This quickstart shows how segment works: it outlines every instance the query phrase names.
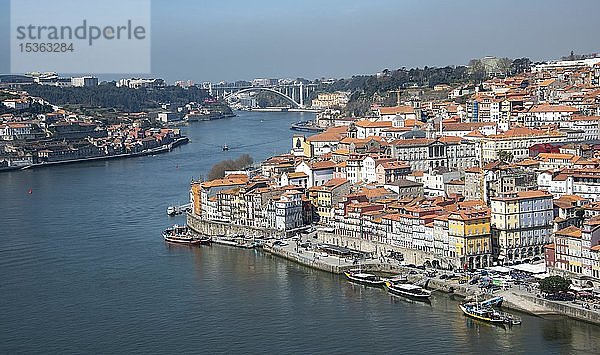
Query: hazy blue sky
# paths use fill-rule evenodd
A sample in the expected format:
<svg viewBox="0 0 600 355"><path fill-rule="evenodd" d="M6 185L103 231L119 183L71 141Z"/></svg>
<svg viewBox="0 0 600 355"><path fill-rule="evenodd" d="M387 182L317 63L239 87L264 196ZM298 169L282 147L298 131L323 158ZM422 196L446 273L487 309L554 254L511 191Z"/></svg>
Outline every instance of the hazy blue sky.
<svg viewBox="0 0 600 355"><path fill-rule="evenodd" d="M373 73L385 68L463 64L472 58L488 55L515 57L527 56L535 60L558 58L572 51L586 53L599 51L600 26L598 20L600 0L502 0L498 1L442 0L371 0L367 1L347 0L244 0L214 1L192 0L152 0L152 74L169 80L188 79L203 81L250 79L256 77L339 77L365 73ZM0 0L4 7L0 9L0 48L7 48L8 34L6 0ZM5 50L0 50L0 72L8 72L8 56Z"/></svg>

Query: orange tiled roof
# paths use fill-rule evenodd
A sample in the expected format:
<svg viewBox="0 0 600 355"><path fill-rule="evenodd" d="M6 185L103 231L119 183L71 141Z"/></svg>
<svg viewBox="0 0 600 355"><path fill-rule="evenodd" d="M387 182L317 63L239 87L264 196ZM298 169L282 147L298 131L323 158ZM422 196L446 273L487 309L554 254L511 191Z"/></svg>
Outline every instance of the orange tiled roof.
<svg viewBox="0 0 600 355"><path fill-rule="evenodd" d="M407 114L414 113L414 109L412 106L402 105L401 106L387 107L380 107L379 110L380 114L385 115L403 114Z"/></svg>
<svg viewBox="0 0 600 355"><path fill-rule="evenodd" d="M357 121L356 126L364 128L385 128L393 126L391 121L378 121L362 120L358 122Z"/></svg>
<svg viewBox="0 0 600 355"><path fill-rule="evenodd" d="M574 226L570 226L556 232L555 234L557 235L575 238L581 238L582 233L580 228L578 228Z"/></svg>
<svg viewBox="0 0 600 355"><path fill-rule="evenodd" d="M542 104L540 105L535 105L531 108L529 112L537 113L556 112L577 112L579 111L576 107L563 105L558 105Z"/></svg>

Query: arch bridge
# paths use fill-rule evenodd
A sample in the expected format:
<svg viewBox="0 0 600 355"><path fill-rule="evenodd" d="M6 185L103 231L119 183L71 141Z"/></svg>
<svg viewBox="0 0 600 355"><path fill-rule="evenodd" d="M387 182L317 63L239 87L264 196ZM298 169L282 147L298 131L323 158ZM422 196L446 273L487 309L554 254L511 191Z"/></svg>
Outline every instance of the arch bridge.
<svg viewBox="0 0 600 355"><path fill-rule="evenodd" d="M209 90L210 95L219 98L228 99L244 92L261 91L270 92L283 98L296 108L304 108L306 101L317 86L317 84L300 82L285 83L281 83L273 85L253 85L250 83L221 83L217 84L207 83L203 83L203 87Z"/></svg>
<svg viewBox="0 0 600 355"><path fill-rule="evenodd" d="M223 98L227 101L233 97L243 93L260 91L269 92L277 95L283 98L288 102L295 108L303 108L304 104L303 103L303 98L301 98L300 103L295 101L293 98L281 92L271 88L265 87L250 87L233 92L225 95Z"/></svg>

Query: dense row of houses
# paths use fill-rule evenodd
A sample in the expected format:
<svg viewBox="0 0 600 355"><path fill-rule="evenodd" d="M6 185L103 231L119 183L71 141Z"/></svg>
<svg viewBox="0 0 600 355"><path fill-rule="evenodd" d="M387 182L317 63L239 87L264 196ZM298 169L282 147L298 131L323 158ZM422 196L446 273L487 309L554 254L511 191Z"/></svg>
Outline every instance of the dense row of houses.
<svg viewBox="0 0 600 355"><path fill-rule="evenodd" d="M258 170L217 180L192 183L193 215L203 219L277 230L293 234L312 224L322 226L324 240L336 245L383 254L390 250L401 251L409 262L456 269L471 269L494 265L508 265L546 260L550 269L598 279L598 268L600 196L600 89L597 76L600 71L597 62L590 67L552 67L513 77L486 81L482 86L451 91L453 97L468 95L464 104L451 101L422 102L416 98L389 108L373 105L372 114L361 118L336 117L330 112L320 116L318 124L326 128L324 132L310 136L294 135L290 153L272 157L263 162Z"/></svg>
<svg viewBox="0 0 600 355"><path fill-rule="evenodd" d="M88 117L81 117L56 107L54 112L34 115L25 112L21 114L5 114L0 116L0 161L4 168L12 168L44 163L51 163L91 158L106 157L125 154L135 154L168 145L181 137L178 129L162 128L152 128L135 114L123 118L131 123L124 124L107 125ZM37 102L42 99L26 97L26 93L18 92L23 97L18 99L27 102Z"/></svg>

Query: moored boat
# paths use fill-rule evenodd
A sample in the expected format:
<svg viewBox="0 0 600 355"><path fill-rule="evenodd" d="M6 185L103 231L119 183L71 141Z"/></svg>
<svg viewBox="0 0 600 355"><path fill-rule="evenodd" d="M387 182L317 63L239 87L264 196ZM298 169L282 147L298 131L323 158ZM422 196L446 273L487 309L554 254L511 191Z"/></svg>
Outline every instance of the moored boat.
<svg viewBox="0 0 600 355"><path fill-rule="evenodd" d="M494 309L490 306L484 306L483 303L475 302L469 302L458 305L464 314L470 317L480 320L499 325L503 325L506 324L511 326L514 325L520 325L522 322L520 318L516 316L510 314L506 314L498 311Z"/></svg>
<svg viewBox="0 0 600 355"><path fill-rule="evenodd" d="M212 243L212 238L209 236L205 236L199 239L199 244L204 245L211 245Z"/></svg>
<svg viewBox="0 0 600 355"><path fill-rule="evenodd" d="M431 291L425 289L419 286L411 284L405 283L401 283L397 284L390 281L386 281L385 286L388 292L395 295L407 297L419 300L429 300L431 295Z"/></svg>
<svg viewBox="0 0 600 355"><path fill-rule="evenodd" d="M504 319L501 314L501 313L495 310L490 307L483 307L477 303L467 303L461 304L459 306L463 313L468 316L473 318L492 323L500 324L504 324Z"/></svg>
<svg viewBox="0 0 600 355"><path fill-rule="evenodd" d="M189 233L187 226L174 225L173 227L166 229L163 233L163 237L165 241L172 243L184 244L189 245L197 245L201 243L201 240L193 238Z"/></svg>
<svg viewBox="0 0 600 355"><path fill-rule="evenodd" d="M351 281L359 283L370 286L380 287L384 285L385 281L378 276L371 274L367 273L363 273L359 271L348 271L344 272L345 276Z"/></svg>

